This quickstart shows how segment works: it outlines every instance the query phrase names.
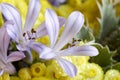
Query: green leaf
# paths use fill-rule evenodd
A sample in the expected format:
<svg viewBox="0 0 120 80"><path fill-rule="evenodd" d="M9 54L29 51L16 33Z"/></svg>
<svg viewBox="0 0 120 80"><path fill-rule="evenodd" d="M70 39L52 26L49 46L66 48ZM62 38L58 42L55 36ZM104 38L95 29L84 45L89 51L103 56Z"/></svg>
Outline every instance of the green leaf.
<svg viewBox="0 0 120 80"><path fill-rule="evenodd" d="M74 38L74 39L79 40L90 42L88 41L94 41L95 39L92 33L88 27L84 26L84 28L83 26L81 30Z"/></svg>
<svg viewBox="0 0 120 80"><path fill-rule="evenodd" d="M118 23L118 18L116 16L116 12L114 8L113 9L113 5L112 0L110 0L110 2L107 0L102 0L102 5L99 4L101 3L98 3L99 11L100 9L101 19L99 19L99 22L101 26L99 38L102 39L109 35L109 34L115 30L118 26L117 27Z"/></svg>
<svg viewBox="0 0 120 80"><path fill-rule="evenodd" d="M93 62L94 62L100 65L101 67L106 68L109 66L111 66L115 61L112 59L113 55L117 52L115 51L110 51L108 47L107 46L103 47L103 46L99 44L95 44L94 46L98 49L99 53L99 55L91 58L90 61Z"/></svg>
<svg viewBox="0 0 120 80"><path fill-rule="evenodd" d="M113 65L112 64L112 69L116 69L120 71L120 62L117 63Z"/></svg>

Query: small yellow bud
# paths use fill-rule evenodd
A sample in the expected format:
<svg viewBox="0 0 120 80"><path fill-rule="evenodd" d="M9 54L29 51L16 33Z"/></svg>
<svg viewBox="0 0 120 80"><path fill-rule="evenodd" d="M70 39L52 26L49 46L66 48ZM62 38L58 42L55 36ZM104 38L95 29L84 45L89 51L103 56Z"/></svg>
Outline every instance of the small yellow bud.
<svg viewBox="0 0 120 80"><path fill-rule="evenodd" d="M48 36L44 36L38 39L35 40L39 42L40 42L48 46L49 46L50 42L50 40Z"/></svg>
<svg viewBox="0 0 120 80"><path fill-rule="evenodd" d="M0 76L0 80L2 80L2 76Z"/></svg>
<svg viewBox="0 0 120 80"><path fill-rule="evenodd" d="M61 76L61 72L58 68L57 70L57 64L56 66L53 64L52 64L48 66L47 65L46 72L45 76L52 79L57 79Z"/></svg>
<svg viewBox="0 0 120 80"><path fill-rule="evenodd" d="M30 69L31 69L31 73L33 77L39 77L44 75L45 73L46 67L44 63L36 63L32 65Z"/></svg>
<svg viewBox="0 0 120 80"><path fill-rule="evenodd" d="M56 12L60 15L67 18L70 13L74 10L73 7L72 7L69 5L63 5L59 6L57 9L56 7Z"/></svg>
<svg viewBox="0 0 120 80"><path fill-rule="evenodd" d="M10 80L20 80L20 78L16 76L10 76Z"/></svg>
<svg viewBox="0 0 120 80"><path fill-rule="evenodd" d="M80 66L84 64L88 63L89 57L90 56L66 56L68 57L63 57L66 59L70 61L76 66Z"/></svg>
<svg viewBox="0 0 120 80"><path fill-rule="evenodd" d="M52 80L45 77L34 77L36 78L32 78L32 80Z"/></svg>
<svg viewBox="0 0 120 80"><path fill-rule="evenodd" d="M21 80L24 79L22 80L27 80L31 79L31 73L29 68L23 68L18 71L18 76L19 76Z"/></svg>
<svg viewBox="0 0 120 80"><path fill-rule="evenodd" d="M105 75L105 79L103 80L120 80L120 72L118 70L112 69L110 70L108 70Z"/></svg>
<svg viewBox="0 0 120 80"><path fill-rule="evenodd" d="M8 73L3 73L2 78L2 80L10 80L10 77Z"/></svg>
<svg viewBox="0 0 120 80"><path fill-rule="evenodd" d="M58 79L61 80L71 80L73 79L68 76L62 76Z"/></svg>
<svg viewBox="0 0 120 80"><path fill-rule="evenodd" d="M85 80L102 80L103 78L103 73L104 75L102 68L98 65L94 63L87 63L85 64L79 68L78 67L79 70L77 71L79 71L77 76L79 76L79 75L84 77Z"/></svg>

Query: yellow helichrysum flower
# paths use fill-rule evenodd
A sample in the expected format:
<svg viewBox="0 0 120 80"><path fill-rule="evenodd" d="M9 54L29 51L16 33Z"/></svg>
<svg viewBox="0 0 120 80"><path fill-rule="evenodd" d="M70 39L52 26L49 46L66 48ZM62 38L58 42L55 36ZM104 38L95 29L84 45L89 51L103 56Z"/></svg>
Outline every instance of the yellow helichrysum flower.
<svg viewBox="0 0 120 80"><path fill-rule="evenodd" d="M20 80L20 78L16 76L10 76L10 80Z"/></svg>
<svg viewBox="0 0 120 80"><path fill-rule="evenodd" d="M62 70L58 65L56 62L57 61L53 61L50 65L48 65L46 69L46 73L45 76L52 79L56 79L60 78L60 76L64 75L62 74Z"/></svg>
<svg viewBox="0 0 120 80"><path fill-rule="evenodd" d="M0 3L3 2L11 4L15 6L16 5L15 1L17 0L0 0Z"/></svg>
<svg viewBox="0 0 120 80"><path fill-rule="evenodd" d="M2 74L0 77L0 80L2 80Z"/></svg>
<svg viewBox="0 0 120 80"><path fill-rule="evenodd" d="M98 65L94 63L87 63L85 64L84 65L84 66L79 68L78 73L79 74L75 77L77 78L78 75L78 77L81 76L86 80L103 80L103 73L104 75L102 68Z"/></svg>
<svg viewBox="0 0 120 80"><path fill-rule="evenodd" d="M68 76L62 76L57 80L74 80Z"/></svg>
<svg viewBox="0 0 120 80"><path fill-rule="evenodd" d="M74 6L74 8L77 8L80 4L81 6L82 1L81 3L81 0L68 0L68 4L72 6Z"/></svg>
<svg viewBox="0 0 120 80"><path fill-rule="evenodd" d="M42 4L41 11L43 14L44 14L47 8L51 8L52 9L53 8L49 2L47 1L49 0L40 0L41 4Z"/></svg>
<svg viewBox="0 0 120 80"><path fill-rule="evenodd" d="M36 39L36 41L41 42L41 43L46 45L49 46L50 42L50 40L48 36L43 36L43 37Z"/></svg>
<svg viewBox="0 0 120 80"><path fill-rule="evenodd" d="M45 77L36 77L31 79L32 80L52 80Z"/></svg>
<svg viewBox="0 0 120 80"><path fill-rule="evenodd" d="M38 62L40 63L36 63L30 66L32 67L30 68L32 76L35 77L39 77L44 75L46 70L46 67L44 63L42 63Z"/></svg>
<svg viewBox="0 0 120 80"><path fill-rule="evenodd" d="M18 71L18 75L20 78L20 80L30 80L31 78L31 73L29 68L22 68Z"/></svg>
<svg viewBox="0 0 120 80"><path fill-rule="evenodd" d="M0 78L2 80L10 80L10 77L8 73L3 73L2 77L1 75L2 78Z"/></svg>
<svg viewBox="0 0 120 80"><path fill-rule="evenodd" d="M2 16L0 12L0 26L2 26L3 22Z"/></svg>
<svg viewBox="0 0 120 80"><path fill-rule="evenodd" d="M70 61L75 65L77 66L81 66L82 64L86 64L88 62L89 58L89 56L70 56L66 57L63 57L66 59Z"/></svg>
<svg viewBox="0 0 120 80"><path fill-rule="evenodd" d="M105 79L103 80L120 80L120 72L118 70L110 69L112 70L108 70L105 75Z"/></svg>
<svg viewBox="0 0 120 80"><path fill-rule="evenodd" d="M66 5L62 5L57 8L56 7L56 11L58 14L59 15L67 18L69 15L74 9L70 6L68 4Z"/></svg>

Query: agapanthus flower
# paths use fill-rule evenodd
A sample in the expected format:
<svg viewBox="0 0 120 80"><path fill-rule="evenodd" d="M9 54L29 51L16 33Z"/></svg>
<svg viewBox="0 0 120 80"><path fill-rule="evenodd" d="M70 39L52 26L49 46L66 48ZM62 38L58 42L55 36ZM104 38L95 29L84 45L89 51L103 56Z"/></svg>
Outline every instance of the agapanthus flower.
<svg viewBox="0 0 120 80"><path fill-rule="evenodd" d="M62 68L69 76L74 77L77 73L77 69L75 65L74 65L70 62L62 58L62 56L81 56L79 55L86 56L94 56L98 55L98 51L95 47L88 45L79 46L75 46L65 49L62 48L79 32L82 27L84 23L84 17L81 12L76 11L70 14L70 15L65 23L64 28L64 30L62 34L61 35L60 39L57 42L59 30L60 25L59 27L59 24L58 17L55 12L49 9L47 9L45 14L46 28L48 32L49 37L51 42L50 45L50 47L44 46L43 50L40 55L40 58L47 60L53 59L57 60L57 61Z"/></svg>
<svg viewBox="0 0 120 80"><path fill-rule="evenodd" d="M1 6L2 15L3 15L5 21L8 20L12 20L14 24L15 25L11 25L7 26L7 31L9 35L17 44L17 49L22 51L26 51L29 52L25 55L27 56L26 61L28 62L32 62L31 48L30 47L31 45L36 46L36 43L35 45L34 43L35 39L40 37L46 35L47 33L44 23L44 22L40 25L38 27L35 31L33 28L33 27L38 16L40 11L41 3L40 5L40 0L30 0L29 7L28 5L28 10L25 24L23 30L22 27L22 23L20 14L16 8L11 5L6 3L2 3L0 6ZM63 23L61 22L65 20L64 19L60 17L59 20L62 26ZM39 44L41 43L37 44L37 47L39 47L39 52L41 49L41 44Z"/></svg>
<svg viewBox="0 0 120 80"><path fill-rule="evenodd" d="M6 72L10 74L14 74L16 72L15 68L12 64L11 62L17 61L23 59L25 56L23 52L18 51L10 52L8 56L8 48L10 40L10 38L7 33L5 26L9 24L9 22L6 22L0 30L0 76L4 73L2 72Z"/></svg>

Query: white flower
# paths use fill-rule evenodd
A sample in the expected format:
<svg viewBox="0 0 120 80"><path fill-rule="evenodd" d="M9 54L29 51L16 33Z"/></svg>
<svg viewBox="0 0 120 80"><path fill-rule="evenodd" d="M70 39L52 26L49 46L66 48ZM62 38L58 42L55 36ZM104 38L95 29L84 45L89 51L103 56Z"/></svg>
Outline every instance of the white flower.
<svg viewBox="0 0 120 80"><path fill-rule="evenodd" d="M64 28L64 30L59 40L57 42L59 30L60 25L59 27L59 24L58 17L55 12L49 9L47 9L45 14L46 22L46 28L48 32L49 38L50 36L50 40L51 42L50 47L44 46L43 49L42 53L40 54L40 58L48 60L50 59L54 59L58 61L59 64L63 69L69 76L73 77L77 74L77 70L75 66L70 62L66 60L61 58L63 56L81 56L79 55L86 56L94 56L98 55L98 51L95 47L87 45L79 46L74 46L64 50L62 50L62 48L79 32L84 23L84 17L80 12L76 11L69 15L68 19L65 23Z"/></svg>
<svg viewBox="0 0 120 80"><path fill-rule="evenodd" d="M36 38L40 38L42 36L46 35L47 33L45 26L45 25L44 21L41 25L38 26L37 30L35 30L31 27L33 27L36 20L39 14L41 5L40 2L40 0L30 0L30 1L27 14L25 25L23 29L22 28L22 23L20 14L16 8L9 4L5 3L0 4L0 8L4 19L5 21L10 20L12 20L14 24L15 25L7 25L7 31L9 35L17 44L17 49L23 51L27 51L28 53L27 52L25 61L29 62L33 62L32 61L31 46L35 46L39 49L36 51L40 51L38 52L40 53L42 45L43 44L37 43L37 45L34 43L36 43L35 40ZM61 17L59 17L59 20L61 24L59 25L63 25L65 23L63 23L65 19Z"/></svg>
<svg viewBox="0 0 120 80"><path fill-rule="evenodd" d="M7 33L5 26L6 26L10 23L6 22L0 30L0 76L4 73L2 72L6 72L10 74L14 74L16 71L14 67L11 63L11 62L20 60L25 57L24 53L22 52L17 51L11 52L8 56L7 51L9 44L10 38Z"/></svg>

